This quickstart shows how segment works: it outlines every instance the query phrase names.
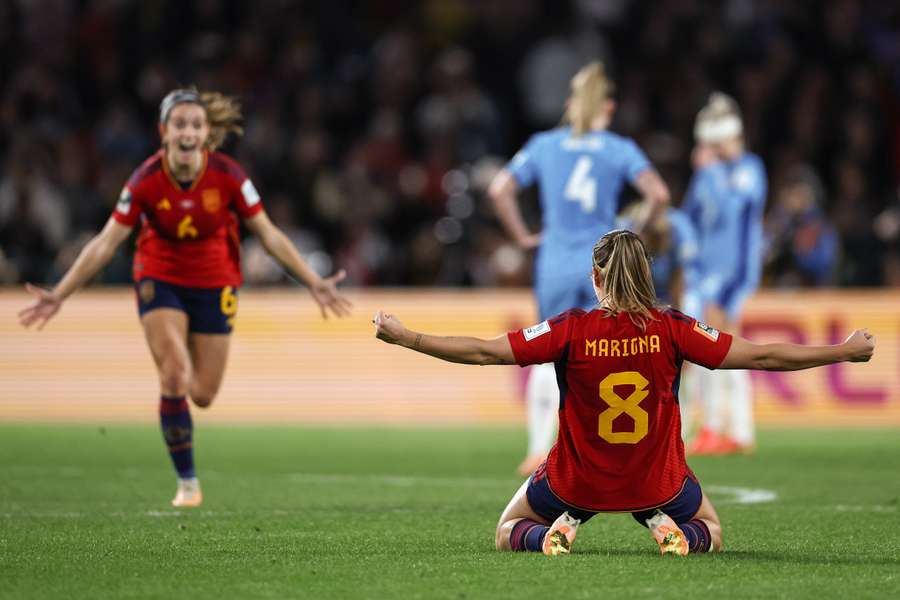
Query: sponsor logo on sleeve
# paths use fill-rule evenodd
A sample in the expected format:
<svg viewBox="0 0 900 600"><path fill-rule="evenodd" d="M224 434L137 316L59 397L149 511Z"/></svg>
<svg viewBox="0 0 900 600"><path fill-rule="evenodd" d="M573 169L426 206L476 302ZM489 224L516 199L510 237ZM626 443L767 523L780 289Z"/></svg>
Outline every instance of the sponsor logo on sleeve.
<svg viewBox="0 0 900 600"><path fill-rule="evenodd" d="M131 193L127 187L124 187L120 195L116 206L116 210L123 215L127 215L130 211L132 199Z"/></svg>
<svg viewBox="0 0 900 600"><path fill-rule="evenodd" d="M713 341L717 341L719 337L719 331L716 329L702 322L697 321L694 327L694 331L703 335Z"/></svg>
<svg viewBox="0 0 900 600"><path fill-rule="evenodd" d="M545 320L545 321L533 326L522 330L526 341L530 341L549 332L551 328L549 322Z"/></svg>
<svg viewBox="0 0 900 600"><path fill-rule="evenodd" d="M241 192L248 207L251 207L257 204L260 200L260 196L250 179L246 179L241 186Z"/></svg>

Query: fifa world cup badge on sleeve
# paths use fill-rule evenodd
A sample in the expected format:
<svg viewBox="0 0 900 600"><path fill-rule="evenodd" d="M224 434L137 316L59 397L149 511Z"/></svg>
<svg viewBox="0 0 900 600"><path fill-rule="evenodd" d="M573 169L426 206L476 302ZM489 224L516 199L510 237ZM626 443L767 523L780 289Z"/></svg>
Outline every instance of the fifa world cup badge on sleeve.
<svg viewBox="0 0 900 600"><path fill-rule="evenodd" d="M247 206L252 207L260 201L260 196L250 179L246 179L241 186L241 191L244 197Z"/></svg>
<svg viewBox="0 0 900 600"><path fill-rule="evenodd" d="M130 209L132 198L131 194L127 187L124 187L121 192L116 206L116 210L120 213L124 215L128 215Z"/></svg>
<svg viewBox="0 0 900 600"><path fill-rule="evenodd" d="M523 329L523 334L526 341L530 341L550 331L550 327L549 322L546 320L529 328Z"/></svg>
<svg viewBox="0 0 900 600"><path fill-rule="evenodd" d="M698 332L711 340L715 342L719 339L719 331L716 329L704 323L697 321L694 327L694 331Z"/></svg>

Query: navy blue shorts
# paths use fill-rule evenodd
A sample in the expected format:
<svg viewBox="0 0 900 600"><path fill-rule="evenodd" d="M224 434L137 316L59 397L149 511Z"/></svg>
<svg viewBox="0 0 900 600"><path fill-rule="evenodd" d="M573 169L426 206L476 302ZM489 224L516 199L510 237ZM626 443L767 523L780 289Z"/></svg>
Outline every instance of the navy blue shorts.
<svg viewBox="0 0 900 600"><path fill-rule="evenodd" d="M231 334L237 310L237 289L230 286L219 288L196 288L180 286L150 278L143 278L135 286L139 315L143 316L147 312L160 308L170 308L182 311L188 316L188 328L190 332L212 334Z"/></svg>
<svg viewBox="0 0 900 600"><path fill-rule="evenodd" d="M568 504L555 495L551 489L544 470L543 464L530 476L526 490L528 503L536 513L551 522L557 518L564 512L568 512L571 516L585 522L600 512L582 509ZM657 508L631 513L634 518L642 525L646 527L646 519L652 517L656 510L660 510L670 516L676 524L684 523L691 520L699 509L702 499L702 490L697 480L691 477L686 477L681 490L677 496L667 503Z"/></svg>

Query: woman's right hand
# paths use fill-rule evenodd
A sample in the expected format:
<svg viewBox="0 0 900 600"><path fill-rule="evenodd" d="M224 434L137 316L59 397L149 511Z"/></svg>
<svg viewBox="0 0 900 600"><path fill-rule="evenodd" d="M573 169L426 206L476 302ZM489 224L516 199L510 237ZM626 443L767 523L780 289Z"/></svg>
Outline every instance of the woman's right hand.
<svg viewBox="0 0 900 600"><path fill-rule="evenodd" d="M875 347L875 337L869 333L867 329L855 330L844 342L843 345L847 352L847 356L846 360L850 362L868 362L873 355Z"/></svg>
<svg viewBox="0 0 900 600"><path fill-rule="evenodd" d="M25 288L28 292L35 296L36 300L30 305L18 313L19 321L22 326L28 328L37 323L37 329L41 330L50 319L58 312L61 307L63 300L52 292L48 290L26 283Z"/></svg>
<svg viewBox="0 0 900 600"><path fill-rule="evenodd" d="M373 322L376 327L376 336L377 338L390 344L397 344L401 339L406 330L405 326L393 315L379 310L373 318Z"/></svg>

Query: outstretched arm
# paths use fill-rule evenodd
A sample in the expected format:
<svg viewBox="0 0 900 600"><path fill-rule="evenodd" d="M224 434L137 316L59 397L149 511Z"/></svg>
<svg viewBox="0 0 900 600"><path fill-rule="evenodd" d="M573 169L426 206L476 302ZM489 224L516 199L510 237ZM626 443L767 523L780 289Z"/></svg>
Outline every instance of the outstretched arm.
<svg viewBox="0 0 900 600"><path fill-rule="evenodd" d="M515 364L515 360L507 335L488 340L472 337L447 337L428 335L409 330L393 315L380 311L375 316L373 321L376 326L376 337L390 344L396 344L449 362L482 365Z"/></svg>
<svg viewBox="0 0 900 600"><path fill-rule="evenodd" d="M806 369L841 362L866 362L874 355L875 339L866 329L854 331L842 344L823 346L808 346L784 343L756 344L735 336L728 353L719 368L728 369L748 369L790 371Z"/></svg>
<svg viewBox="0 0 900 600"><path fill-rule="evenodd" d="M523 249L536 248L540 243L540 235L530 232L522 216L517 198L518 184L510 171L502 168L495 176L488 190L488 194L492 201L495 212L506 233Z"/></svg>
<svg viewBox="0 0 900 600"><path fill-rule="evenodd" d="M266 251L283 265L298 280L309 287L311 293L320 308L323 318L327 318L329 310L339 317L348 316L353 303L337 291L336 285L346 277L346 273L342 270L327 278L321 278L303 259L290 240L279 228L272 223L265 212L260 212L245 221L246 225L259 239Z"/></svg>
<svg viewBox="0 0 900 600"><path fill-rule="evenodd" d="M26 289L36 297L36 301L18 313L21 325L27 328L36 323L40 330L58 312L64 300L87 282L110 261L119 245L128 237L132 228L110 218L102 230L87 243L60 282L51 291L26 283Z"/></svg>

